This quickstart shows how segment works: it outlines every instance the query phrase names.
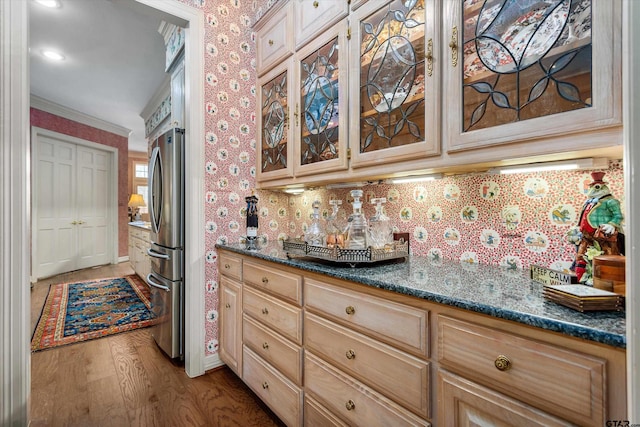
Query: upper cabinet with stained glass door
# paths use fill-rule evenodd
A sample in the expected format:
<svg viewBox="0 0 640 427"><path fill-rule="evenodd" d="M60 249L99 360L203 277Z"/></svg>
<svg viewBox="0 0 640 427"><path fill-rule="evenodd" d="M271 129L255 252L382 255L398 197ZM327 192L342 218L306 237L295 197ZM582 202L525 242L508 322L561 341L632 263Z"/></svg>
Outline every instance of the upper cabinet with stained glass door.
<svg viewBox="0 0 640 427"><path fill-rule="evenodd" d="M590 140L579 133L616 127L621 128L621 59L620 0L445 0L445 17L448 21L443 27L443 79L445 92L444 103L443 136L449 152L544 138L550 152L567 148L589 148ZM531 147L534 153L540 152L540 145Z"/></svg>
<svg viewBox="0 0 640 427"><path fill-rule="evenodd" d="M266 74L258 79L257 105L258 109L257 120L258 137L257 158L257 181L263 181L285 178L293 176L293 127L290 122L291 106L292 97L295 92L295 74L293 64L293 56L274 68Z"/></svg>
<svg viewBox="0 0 640 427"><path fill-rule="evenodd" d="M322 174L333 171L348 169L347 147L348 128L347 77L347 21L343 20L312 41L296 53L297 82L294 112L294 155L295 159L294 170L295 176Z"/></svg>
<svg viewBox="0 0 640 427"><path fill-rule="evenodd" d="M439 101L438 68L434 60L438 41L439 18L436 14L436 2L427 0L394 0L390 1L367 1L350 14L351 36L350 90L349 95L351 168L381 165L433 156L440 153L439 129L440 107Z"/></svg>

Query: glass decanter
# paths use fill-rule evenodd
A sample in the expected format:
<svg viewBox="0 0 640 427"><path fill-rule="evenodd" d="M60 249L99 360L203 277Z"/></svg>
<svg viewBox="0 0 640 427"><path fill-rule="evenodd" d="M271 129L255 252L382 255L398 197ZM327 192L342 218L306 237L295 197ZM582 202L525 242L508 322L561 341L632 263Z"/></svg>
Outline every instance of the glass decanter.
<svg viewBox="0 0 640 427"><path fill-rule="evenodd" d="M370 202L375 205L375 213L369 220L369 227L370 243L372 247L378 249L387 248L391 249L391 245L393 244L393 229L389 217L386 216L383 211L383 205L386 201L386 198L374 198Z"/></svg>
<svg viewBox="0 0 640 427"><path fill-rule="evenodd" d="M368 228L367 221L362 211L362 204L360 199L363 195L363 191L358 189L359 190L352 190L350 193L354 200L352 204L353 206L353 213L349 216L346 234L346 247L349 249L366 249L368 244L367 233L368 235Z"/></svg>
<svg viewBox="0 0 640 427"><path fill-rule="evenodd" d="M341 200L334 199L329 202L332 206L332 212L327 220L326 231L326 243L327 247L332 248L336 246L342 248L344 247L345 241L345 223L338 217L339 208L342 203Z"/></svg>
<svg viewBox="0 0 640 427"><path fill-rule="evenodd" d="M312 204L313 212L311 216L311 223L307 229L304 235L305 242L310 245L317 246L323 246L324 244L325 233L320 223L320 209L321 203L319 200L315 200Z"/></svg>

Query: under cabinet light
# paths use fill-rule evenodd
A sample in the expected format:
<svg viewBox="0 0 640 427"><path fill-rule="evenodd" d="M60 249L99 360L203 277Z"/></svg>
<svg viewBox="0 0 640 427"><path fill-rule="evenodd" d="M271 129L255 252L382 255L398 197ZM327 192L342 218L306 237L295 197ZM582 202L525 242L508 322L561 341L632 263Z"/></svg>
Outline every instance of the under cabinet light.
<svg viewBox="0 0 640 427"><path fill-rule="evenodd" d="M303 193L306 190L303 188L287 188L283 190L286 193L295 195Z"/></svg>
<svg viewBox="0 0 640 427"><path fill-rule="evenodd" d="M61 4L59 0L35 0L35 2L43 6L50 8L57 8L61 7Z"/></svg>
<svg viewBox="0 0 640 427"><path fill-rule="evenodd" d="M429 174L431 175L409 176L406 177L392 178L387 181L392 184L400 184L405 183L422 182L431 181L442 178L442 174Z"/></svg>
<svg viewBox="0 0 640 427"><path fill-rule="evenodd" d="M61 61L65 59L65 56L61 54L58 52L51 50L42 50L41 52L43 56L44 56L49 59L56 61Z"/></svg>
<svg viewBox="0 0 640 427"><path fill-rule="evenodd" d="M362 182L349 182L345 183L336 183L328 184L324 187L329 190L332 189L356 188L363 187L368 183Z"/></svg>
<svg viewBox="0 0 640 427"><path fill-rule="evenodd" d="M608 160L605 158L584 158L574 160L528 164L524 165L499 167L489 170L490 173L508 174L540 172L545 171L581 170L598 169L604 169L608 167Z"/></svg>

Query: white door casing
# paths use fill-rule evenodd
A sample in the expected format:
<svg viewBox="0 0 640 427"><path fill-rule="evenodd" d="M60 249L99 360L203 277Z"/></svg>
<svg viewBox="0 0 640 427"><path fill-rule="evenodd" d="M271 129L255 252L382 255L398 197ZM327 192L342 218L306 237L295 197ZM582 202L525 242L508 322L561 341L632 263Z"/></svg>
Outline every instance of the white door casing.
<svg viewBox="0 0 640 427"><path fill-rule="evenodd" d="M117 219L117 149L44 129L32 127L33 152L32 173L33 182L32 195L33 240L32 245L32 280L92 266L118 262L118 241L114 237L118 228Z"/></svg>

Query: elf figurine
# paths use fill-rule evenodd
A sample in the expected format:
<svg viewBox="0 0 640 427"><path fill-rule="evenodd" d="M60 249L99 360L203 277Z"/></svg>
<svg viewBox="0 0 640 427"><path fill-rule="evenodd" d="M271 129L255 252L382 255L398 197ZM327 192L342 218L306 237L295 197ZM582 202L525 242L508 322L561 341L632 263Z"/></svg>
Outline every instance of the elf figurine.
<svg viewBox="0 0 640 427"><path fill-rule="evenodd" d="M616 255L620 254L618 238L618 234L621 230L622 215L619 201L612 196L607 185L602 179L606 172L591 172L592 180L589 187L586 200L581 211L577 226L573 227L567 234L570 241L578 246L575 261L575 272L579 282L584 274L588 261L585 256L587 249L597 241L602 251L607 255Z"/></svg>

